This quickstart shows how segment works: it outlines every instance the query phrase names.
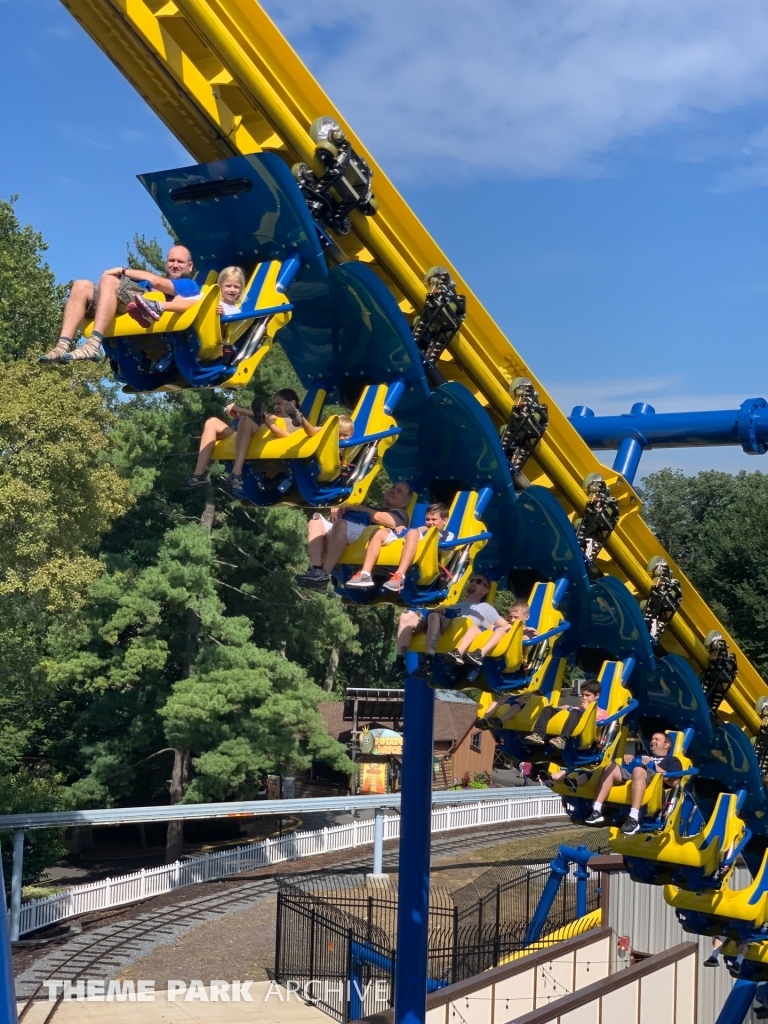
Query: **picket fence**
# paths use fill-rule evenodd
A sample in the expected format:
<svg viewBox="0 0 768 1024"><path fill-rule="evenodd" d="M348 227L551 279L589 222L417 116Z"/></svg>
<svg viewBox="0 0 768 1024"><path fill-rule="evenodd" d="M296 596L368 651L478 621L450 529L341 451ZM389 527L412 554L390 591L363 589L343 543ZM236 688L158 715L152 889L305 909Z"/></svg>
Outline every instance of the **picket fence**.
<svg viewBox="0 0 768 1024"><path fill-rule="evenodd" d="M225 877L271 865L370 844L374 842L374 823L372 819L309 831L299 832L177 862L87 884L74 886L58 894L21 904L20 934L26 934L73 917L135 902L180 888ZM545 796L532 798L504 798L463 805L434 808L432 814L432 832L436 833L499 823L555 817L565 814L560 797ZM401 818L397 815L384 816L384 840L399 838Z"/></svg>

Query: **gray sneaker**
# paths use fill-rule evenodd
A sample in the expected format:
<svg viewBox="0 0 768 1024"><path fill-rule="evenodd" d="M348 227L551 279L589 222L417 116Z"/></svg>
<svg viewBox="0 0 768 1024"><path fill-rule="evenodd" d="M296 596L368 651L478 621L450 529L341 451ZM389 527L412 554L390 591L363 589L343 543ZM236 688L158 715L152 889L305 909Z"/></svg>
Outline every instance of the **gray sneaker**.
<svg viewBox="0 0 768 1024"><path fill-rule="evenodd" d="M303 414L293 402L285 401L283 406L286 416L290 419L292 424L296 427L300 427L302 425L304 418Z"/></svg>
<svg viewBox="0 0 768 1024"><path fill-rule="evenodd" d="M351 588L374 588L376 585L374 581L370 575L359 572L353 575L346 583L345 586Z"/></svg>

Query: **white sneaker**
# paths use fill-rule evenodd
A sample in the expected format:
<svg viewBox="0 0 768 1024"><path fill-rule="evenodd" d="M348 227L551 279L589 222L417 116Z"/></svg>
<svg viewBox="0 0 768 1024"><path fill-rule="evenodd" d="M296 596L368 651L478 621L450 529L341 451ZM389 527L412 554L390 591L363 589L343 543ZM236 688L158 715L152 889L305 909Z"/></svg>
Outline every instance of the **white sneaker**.
<svg viewBox="0 0 768 1024"><path fill-rule="evenodd" d="M375 583L370 575L358 572L349 579L345 585L346 587L355 588L371 588L375 587Z"/></svg>

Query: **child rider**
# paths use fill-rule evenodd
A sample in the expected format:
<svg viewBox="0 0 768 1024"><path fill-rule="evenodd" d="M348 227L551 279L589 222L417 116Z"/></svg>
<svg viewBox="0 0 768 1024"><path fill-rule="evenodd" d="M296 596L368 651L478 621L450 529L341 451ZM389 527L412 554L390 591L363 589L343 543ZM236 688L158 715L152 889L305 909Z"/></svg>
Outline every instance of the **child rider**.
<svg viewBox="0 0 768 1024"><path fill-rule="evenodd" d="M430 528L438 528L440 542L452 539L453 535L446 530L450 511L446 505L437 502L429 506L425 513L425 525L407 530L404 534L403 547L399 565L388 581L383 584L384 589L399 593L402 588L405 575L415 559L419 542ZM372 577L372 571L380 555L382 547L391 543L405 532L401 528L397 530L378 529L370 538L361 570L349 579L345 586L355 588L371 588L376 586Z"/></svg>

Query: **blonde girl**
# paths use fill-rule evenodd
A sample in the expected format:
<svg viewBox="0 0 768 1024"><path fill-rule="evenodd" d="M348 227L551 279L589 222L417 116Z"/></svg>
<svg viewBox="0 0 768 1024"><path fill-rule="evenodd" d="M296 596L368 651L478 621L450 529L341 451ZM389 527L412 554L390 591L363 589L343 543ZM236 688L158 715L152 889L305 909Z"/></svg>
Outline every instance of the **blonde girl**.
<svg viewBox="0 0 768 1024"><path fill-rule="evenodd" d="M199 301L200 295L191 298L175 297L167 301L148 299L138 293L128 305L127 311L141 326L146 327L159 320L164 312L183 312ZM235 266L225 268L218 274L217 282L221 291L221 300L217 307L218 316L231 315L239 312L246 281L243 270Z"/></svg>

